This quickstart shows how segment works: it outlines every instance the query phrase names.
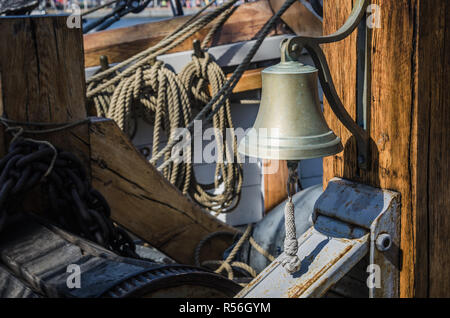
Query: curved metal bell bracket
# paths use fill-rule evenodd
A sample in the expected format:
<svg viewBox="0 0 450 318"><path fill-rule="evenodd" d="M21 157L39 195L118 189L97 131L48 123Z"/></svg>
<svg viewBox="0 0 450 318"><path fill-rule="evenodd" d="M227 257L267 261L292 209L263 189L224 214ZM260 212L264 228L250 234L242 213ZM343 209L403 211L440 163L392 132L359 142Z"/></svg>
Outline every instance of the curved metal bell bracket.
<svg viewBox="0 0 450 318"><path fill-rule="evenodd" d="M294 59L298 58L303 48L307 50L319 71L319 79L324 93L334 113L343 124L356 138L358 151L358 164L361 169L366 169L369 165L369 137L368 132L363 129L354 121L345 108L336 91L326 58L320 44L336 42L343 40L356 29L365 15L370 0L357 0L350 16L343 26L336 32L330 35L315 37L297 36L284 41L281 56Z"/></svg>

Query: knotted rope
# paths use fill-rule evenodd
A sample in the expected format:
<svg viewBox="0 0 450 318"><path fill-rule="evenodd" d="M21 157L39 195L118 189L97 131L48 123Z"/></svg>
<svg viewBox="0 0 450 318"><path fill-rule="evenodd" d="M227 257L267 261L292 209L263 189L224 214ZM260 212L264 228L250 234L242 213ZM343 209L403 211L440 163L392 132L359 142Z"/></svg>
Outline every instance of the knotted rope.
<svg viewBox="0 0 450 318"><path fill-rule="evenodd" d="M228 279L234 279L234 268L239 268L245 270L254 279L258 273L249 265L243 262L233 261L245 242L249 240L250 245L256 249L256 250L272 262L275 258L270 253L265 250L250 236L253 228L251 224L249 224L246 229L225 260L208 260L200 263L200 252L205 243L215 237L223 235L234 235L233 233L220 231L209 234L205 238L200 241L195 250L194 257L196 266L202 266L206 267L217 266L219 267L214 271L220 275L223 271L227 272ZM240 285L245 286L245 283Z"/></svg>
<svg viewBox="0 0 450 318"><path fill-rule="evenodd" d="M296 232L294 212L294 205L290 196L289 199L285 206L285 226L286 234L284 244L284 257L281 262L283 266L289 273L293 273L299 270L301 262L297 255L298 248L298 244L296 236Z"/></svg>
<svg viewBox="0 0 450 318"><path fill-rule="evenodd" d="M284 212L285 218L285 226L284 255L281 261L282 266L291 274L299 270L301 265L301 262L297 255L298 249L298 243L296 235L295 214L295 209L294 205L292 201L293 189L297 183L298 176L296 171L297 169L298 162L294 162L288 161L289 176L287 184L288 200L286 203Z"/></svg>

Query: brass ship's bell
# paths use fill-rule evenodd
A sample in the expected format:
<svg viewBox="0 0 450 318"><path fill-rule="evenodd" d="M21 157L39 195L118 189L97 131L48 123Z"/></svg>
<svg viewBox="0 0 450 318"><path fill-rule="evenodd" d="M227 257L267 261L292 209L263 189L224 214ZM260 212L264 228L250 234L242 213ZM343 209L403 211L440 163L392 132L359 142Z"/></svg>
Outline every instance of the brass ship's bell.
<svg viewBox="0 0 450 318"><path fill-rule="evenodd" d="M239 146L239 152L248 156L266 159L291 160L298 160L329 156L341 152L343 148L341 141L328 126L325 120L320 106L318 92L318 70L314 67L305 65L295 61L283 61L262 71L262 100L256 120L252 129L243 138Z"/></svg>

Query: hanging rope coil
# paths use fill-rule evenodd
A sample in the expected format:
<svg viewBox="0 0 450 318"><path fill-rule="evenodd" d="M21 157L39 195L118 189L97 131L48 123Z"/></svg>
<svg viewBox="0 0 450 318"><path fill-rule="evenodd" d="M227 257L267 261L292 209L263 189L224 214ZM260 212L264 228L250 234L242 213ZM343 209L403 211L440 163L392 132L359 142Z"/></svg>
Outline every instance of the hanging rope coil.
<svg viewBox="0 0 450 318"><path fill-rule="evenodd" d="M224 185L221 193L214 194L207 191L210 185L198 185L193 175L191 162L183 165L172 156L175 146L186 136L186 131L178 132L174 134L170 130L168 140L165 146L160 150L158 141L154 146L150 162L155 165L163 160L158 168L168 179L185 193L189 191L192 198L204 207L217 213L232 211L239 201L242 184L242 168L240 164L236 164L236 140L232 132L233 147L227 146L222 137L227 135L222 132L224 126L232 127L228 97L237 83L264 39L279 18L295 0L287 0L280 10L269 20L259 32L255 43L229 80L225 81L224 75L217 71L213 63L205 56L205 62L193 61L197 80L194 86L188 85L190 99L204 106L192 121L188 116L188 121L182 127L192 130L194 121L207 116L206 121L212 120L215 128L216 142L221 143L217 148L220 156L225 162L216 164L216 177L214 181L214 188ZM147 69L151 69L156 57L168 51L218 17L218 20L204 40L203 47L209 42L214 32L223 24L233 11L233 6L238 0L231 0L209 13L196 19L190 19L184 28L179 28L172 34L156 45L88 79L88 89L87 96L94 101L98 112L108 117L115 118L121 128L129 133L133 131L132 123L136 116L136 112L132 115L131 110L136 109L153 110L159 99L171 103L164 95L150 95L146 98L138 94L143 91L142 76ZM182 157L191 159L191 147L183 150ZM155 126L162 127L162 116L155 116ZM206 80L210 83L213 93L209 94L205 89ZM186 76L185 81L193 83L195 76ZM170 128L170 122L164 121L165 128ZM147 107L137 107L133 104L137 102ZM117 104L121 107L112 107L107 104ZM144 110L144 117L149 112ZM194 132L194 135L203 132ZM175 78L172 83L176 82Z"/></svg>
<svg viewBox="0 0 450 318"><path fill-rule="evenodd" d="M192 119L190 102L185 88L177 76L160 61L154 61L152 65L138 68L133 75L122 80L115 89L105 116L114 119L120 128L129 135L133 135L136 128L135 122L137 117L141 117L154 126L152 153L157 153L160 149L165 137L171 140L178 128L185 127ZM185 164L177 161L173 161L162 170L165 177L186 194L190 186L192 169L192 165L189 161ZM166 153L164 159L169 159L170 153ZM184 148L190 151L190 146Z"/></svg>
<svg viewBox="0 0 450 318"><path fill-rule="evenodd" d="M213 117L213 123L216 146L217 151L216 156L216 167L214 184L204 185L198 183L193 174L193 182L190 192L191 197L202 206L212 211L219 213L224 213L232 211L237 205L239 201L243 182L242 164L238 162L237 141L234 133L229 99L227 98L224 104ZM220 89L226 81L225 75L219 66L208 53L202 53L203 57L192 55L192 61L182 71L179 76L185 87L189 88L188 93L190 101L195 108L202 109L209 101ZM212 188L213 185L215 189L222 188L221 193L215 194L206 191Z"/></svg>
<svg viewBox="0 0 450 318"><path fill-rule="evenodd" d="M148 64L158 56L163 54L175 47L194 34L211 22L225 11L232 7L238 0L230 0L217 8L211 12L199 17L199 18L179 30L170 35L154 46L147 49L108 69L93 76L87 80L88 88L86 97L91 98L101 92L105 92L113 85L117 85L123 78L132 76L137 69Z"/></svg>
<svg viewBox="0 0 450 318"><path fill-rule="evenodd" d="M131 137L136 129L136 118L140 116L154 126L152 154L160 153L164 134L170 142L176 142L172 137L177 128L186 127L192 119L191 113L193 106L203 107L212 97L207 88L211 85L213 94L218 92L226 79L220 67L206 54L204 59L193 58L193 62L178 76L165 67L162 62L155 60L153 51L162 46L161 43L131 59L139 61L131 65L121 73L118 67L106 70L94 76L94 80L88 83L88 95L94 103L98 115L114 119L120 128ZM190 144L183 147L181 155L183 162L170 159L176 149L172 148L161 157L149 159L155 166L160 159L167 163L159 169L167 179L185 194L189 194L200 205L217 213L228 212L234 209L239 201L242 184L242 168L240 164L232 164L237 161L236 142L233 131L231 131L232 145L223 141L227 134L227 128L232 128L231 113L228 100L226 109L221 111L213 120L218 153L219 162L216 167L215 179L212 184L199 184L195 178L193 169ZM208 44L214 34L233 12L232 4L236 1L231 1L212 12L191 23L188 29L195 28L199 21L211 21L218 17L217 21L204 39L204 46ZM169 46L173 44L174 36L184 34L187 30L179 28L161 42ZM210 190L221 186L222 192L213 194ZM185 88L192 88L187 94ZM123 68L127 61L120 64ZM133 68L133 73L128 71ZM99 86L104 88L98 90Z"/></svg>

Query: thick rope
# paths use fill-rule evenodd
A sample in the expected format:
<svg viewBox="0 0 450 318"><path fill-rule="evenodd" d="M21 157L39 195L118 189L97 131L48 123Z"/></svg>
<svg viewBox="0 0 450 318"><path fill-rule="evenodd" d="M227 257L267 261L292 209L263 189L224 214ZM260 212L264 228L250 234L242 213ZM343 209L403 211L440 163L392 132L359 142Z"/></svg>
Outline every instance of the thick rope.
<svg viewBox="0 0 450 318"><path fill-rule="evenodd" d="M161 160L165 161L157 168L173 183L182 189L183 193L187 192L189 188L193 189L191 195L195 200L205 207L218 213L231 211L238 203L240 198L239 194L242 184L242 173L240 164L217 164L215 185L216 189L222 182L225 186L223 193L212 195L206 191L204 186L191 185L192 166L189 162L181 168L178 151L175 151L176 156L174 160L174 146L185 137L185 131L179 133L173 133L172 119L179 120L181 116L177 115L178 103L171 104L178 94L173 93L166 95L161 91L156 96L149 94L147 98L141 97L146 88L142 84L144 74L155 65L155 58L159 55L164 53L219 16L219 20L208 35L205 40L209 41L213 34L231 14L235 0L231 0L210 13L206 14L190 24L188 28L176 32L156 45L140 53L117 65L95 75L88 82L88 97L92 98L99 114L114 118L122 129L131 134L136 113L131 112L134 108L155 110L153 105L165 102L169 105L166 109L165 117L156 111L155 120L155 131L156 145L159 145L159 130L164 122L169 138L163 150L154 145L150 162L155 165ZM223 106L227 104L227 99L264 39L275 23L284 12L295 0L287 0L280 10L261 28L259 36L250 51L227 82L220 76L218 71L208 71L214 68L214 63L207 61L203 64L198 60L196 70L203 77L207 77L210 82L214 95L213 99L199 89L191 91L195 99L207 105L198 113L194 120L183 112L183 116L190 122L175 127L186 127L191 131L195 119L199 120L208 113L207 121L212 120L216 131L216 142L220 142L219 150L223 144L219 135L226 136L221 130L228 117L227 126L232 127L229 109L223 110ZM173 91L179 91L183 100L182 89L178 89L176 78L166 75L167 79L158 75L157 79L161 81L160 88L166 86L165 79ZM236 141L233 133L233 153L224 145L224 151L218 155L225 158L228 163L239 161L232 157L236 155ZM188 146L181 156L190 158L192 150ZM218 80L223 80L221 87L217 84ZM137 102L147 107L135 106ZM177 178L181 172L181 178ZM181 104L181 109L185 109Z"/></svg>
<svg viewBox="0 0 450 318"><path fill-rule="evenodd" d="M228 19L237 7L230 7L230 8L224 11L223 12L218 18L218 20L213 26L205 37L202 42L202 48L206 48L210 42L212 38Z"/></svg>
<svg viewBox="0 0 450 318"><path fill-rule="evenodd" d="M162 62L156 61L154 57L179 40L174 36L186 33L186 28L195 29L219 16L218 21L211 29L205 39L208 43L215 32L226 20L231 15L233 0L195 21L201 12L195 15L157 45L116 66L94 76L99 81L91 81L88 85L88 95L100 86L105 88L91 96L99 116L108 117L114 119L122 130L132 137L136 129L136 117L141 116L154 126L152 155L159 152L164 133L171 142L177 128L185 127L192 118L191 114L192 94L188 97L183 84L175 74L163 66ZM231 210L237 205L242 184L242 166L219 164L216 170L215 187L223 183L224 191L215 195L206 191L209 185L199 185L194 177L190 145L185 145L181 158L186 160L167 160L174 154L180 154L174 147L162 157L168 163L160 170L168 180L179 188L186 195L190 189L190 196L202 206L217 213ZM202 65L205 71L195 72L198 78L209 77L199 82L210 82L213 86L213 93L217 92L225 80L225 76L218 65L207 59ZM223 133L227 127L232 127L229 108L225 114L219 114L215 120L216 132ZM219 149L226 147L224 152L227 161L236 161L227 145L220 143ZM197 100L204 104L211 98L208 93L200 98L196 94ZM119 72L119 66L123 69L130 60L138 60L138 62L129 66L123 72ZM199 93L203 94L205 89L198 89ZM154 53L158 48L162 48L158 53ZM110 84L118 79L117 84ZM181 77L183 82L188 79ZM201 63L196 64L201 68Z"/></svg>
<svg viewBox="0 0 450 318"><path fill-rule="evenodd" d="M93 76L87 80L88 88L86 97L91 98L100 93L106 93L111 86L119 83L122 79L133 75L135 71L139 68L149 64L158 56L163 54L175 47L207 25L222 13L234 5L238 0L230 0L214 10L213 11L202 16L184 28L176 32L164 39L154 46L149 48L110 68Z"/></svg>
<svg viewBox="0 0 450 318"><path fill-rule="evenodd" d="M301 262L297 255L298 247L298 242L296 237L295 216L295 211L291 196L285 206L285 228L286 234L284 242L284 256L281 262L282 266L291 274L299 270L301 265Z"/></svg>
<svg viewBox="0 0 450 318"><path fill-rule="evenodd" d="M234 277L234 268L239 268L245 270L254 279L258 273L249 265L243 262L233 261L239 251L247 240L249 241L250 245L256 249L260 253L271 261L276 259L269 252L265 250L251 237L252 227L250 223L225 260L207 260L200 263L200 253L203 246L210 240L215 237L223 235L234 235L233 233L227 232L215 232L208 235L200 241L195 250L194 256L196 265L206 267L217 266L216 273L220 274L226 271L227 273L227 277L232 280ZM244 286L246 284L240 284Z"/></svg>
<svg viewBox="0 0 450 318"><path fill-rule="evenodd" d="M201 184L196 181L194 173L189 194L198 203L209 210L219 213L226 213L232 211L237 205L239 201L243 182L242 164L238 163L237 142L234 132L231 115L230 102L227 97L224 106L217 112L213 118L213 123L217 153L216 156L216 170L213 184ZM179 75L180 78L186 88L189 88L188 94L192 106L199 109L203 108L211 98L211 95L215 95L225 83L226 79L225 75L219 66L208 53L203 53L204 57L192 56L192 62L187 65ZM213 188L221 188L221 184L223 189L221 193L211 193L206 190ZM232 142L231 144L225 140L231 137Z"/></svg>
<svg viewBox="0 0 450 318"><path fill-rule="evenodd" d="M20 137L24 134L47 134L61 131L66 130L79 125L89 122L89 118L73 122L57 123L29 122L24 122L12 120L4 117L0 117L0 122L5 128L5 132L10 132L14 136L10 142L12 144ZM45 177L49 175L52 171L56 161L58 153L56 147L48 141L42 140L38 140L31 138L22 138L25 140L38 144L44 144L53 150L54 154L48 168L43 176ZM48 127L54 127L52 128L38 130L32 129L25 129L21 126Z"/></svg>
<svg viewBox="0 0 450 318"><path fill-rule="evenodd" d="M206 121L211 120L224 104L226 99L238 82L244 72L249 66L251 61L265 38L281 16L296 0L286 0L286 1L275 15L270 18L258 33L259 35L255 42L241 64L236 69L228 80L220 90L196 116L186 128L191 132L194 127L194 122L205 117ZM158 154L154 154L152 161L153 165L163 156L170 151L176 142L175 140L167 144ZM182 138L184 133L181 133L173 139L176 140ZM201 134L201 131L194 131L194 135Z"/></svg>

